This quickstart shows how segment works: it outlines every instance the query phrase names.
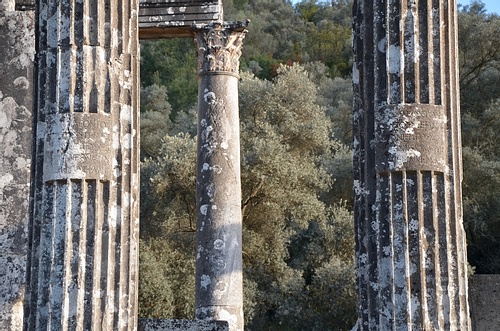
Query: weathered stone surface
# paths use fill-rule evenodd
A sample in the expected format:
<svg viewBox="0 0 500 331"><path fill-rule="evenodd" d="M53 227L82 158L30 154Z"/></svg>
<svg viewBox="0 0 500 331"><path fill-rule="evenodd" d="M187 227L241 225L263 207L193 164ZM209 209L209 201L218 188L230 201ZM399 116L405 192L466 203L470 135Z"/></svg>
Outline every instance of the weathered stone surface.
<svg viewBox="0 0 500 331"><path fill-rule="evenodd" d="M38 30L38 55L36 134L34 142L33 191L33 207L30 228L30 251L25 330L135 330L137 326L138 226L138 113L139 109L137 0L116 1L98 0L62 1L43 0L37 4Z"/></svg>
<svg viewBox="0 0 500 331"><path fill-rule="evenodd" d="M227 321L212 321L190 320L173 320L151 319L139 319L138 327L138 331L229 331L229 327Z"/></svg>
<svg viewBox="0 0 500 331"><path fill-rule="evenodd" d="M192 26L196 24L208 24L217 22L222 23L223 19L223 8L221 0L140 0L139 21L141 39L169 38L176 37L192 37L193 33Z"/></svg>
<svg viewBox="0 0 500 331"><path fill-rule="evenodd" d="M500 275L482 275L478 274L470 277L469 282L469 298L471 309L472 330L477 331L483 331L500 330L500 317L499 313L500 309Z"/></svg>
<svg viewBox="0 0 500 331"><path fill-rule="evenodd" d="M357 0L354 4L354 41L355 61L353 71L354 95L354 139L356 266L359 309L359 319L355 329L360 330L470 330L467 292L465 235L462 224L461 189L461 168L456 39L456 1L419 0L409 1L394 1Z"/></svg>
<svg viewBox="0 0 500 331"><path fill-rule="evenodd" d="M20 11L29 10L34 10L35 4L35 0L15 0L15 6L16 10Z"/></svg>
<svg viewBox="0 0 500 331"><path fill-rule="evenodd" d="M28 245L29 204L32 126L33 98L33 71L35 51L34 18L34 12L21 12L15 11L15 2L2 0L0 6L0 193L0 330L22 330L23 310L26 282L26 264Z"/></svg>
<svg viewBox="0 0 500 331"><path fill-rule="evenodd" d="M197 245L195 290L196 294L196 318L203 320L228 320L230 330L243 330L242 257L242 237L241 191L238 101L238 74L242 43L246 31L242 25L239 30L227 29L219 24L198 27L195 40L198 57L199 85L198 100L198 145L197 168L197 230L196 237Z"/></svg>

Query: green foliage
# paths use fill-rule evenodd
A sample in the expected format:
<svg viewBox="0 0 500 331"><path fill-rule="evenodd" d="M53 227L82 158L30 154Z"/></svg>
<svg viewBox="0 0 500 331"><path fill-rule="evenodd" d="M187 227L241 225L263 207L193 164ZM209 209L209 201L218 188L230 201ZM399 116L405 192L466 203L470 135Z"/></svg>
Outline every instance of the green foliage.
<svg viewBox="0 0 500 331"><path fill-rule="evenodd" d="M334 158L334 151L340 148L340 144L332 138L332 124L324 109L318 105L318 89L302 66L295 65L288 67L280 67L276 78L272 83L260 80L250 75L243 75L240 85L240 111L242 127L242 161L245 278L254 284L258 300L246 315L250 329L302 330L311 329L312 323L327 318L314 312L314 303L322 306L311 295L311 278L322 264L330 262L328 256L323 254L327 248L323 236L309 236L313 243L302 239L314 224L327 222L328 214L327 204L319 198L322 194L331 190L332 178L322 160L326 158ZM351 253L345 263L351 265L350 272L352 276L352 243L345 243L344 248ZM344 287L353 289L352 277L339 280ZM313 266L305 262L314 255L322 261ZM311 255L297 255L297 251L311 250ZM354 316L354 300L347 315ZM330 325L336 330L339 323ZM330 219L332 227L337 224Z"/></svg>
<svg viewBox="0 0 500 331"><path fill-rule="evenodd" d="M321 60L326 64L331 75L345 77L349 75L352 62L351 45L350 9L352 1L323 2L305 1L296 4L294 8L290 2L279 0L255 0L247 2L245 6L231 7L226 12L226 18L233 20L251 19L251 23L245 42L241 68L244 70L248 68L259 78L272 79L277 73L278 64L291 64L295 62L303 63L317 60ZM257 63L261 70L257 72L251 69L256 67L251 62Z"/></svg>
<svg viewBox="0 0 500 331"><path fill-rule="evenodd" d="M141 234L145 237L166 236L174 232L193 232L195 228L195 187L196 147L196 139L184 134L173 136L167 134L163 138L159 152L156 156L146 159L141 165L141 176L143 180L141 186L141 195L144 199L141 203Z"/></svg>
<svg viewBox="0 0 500 331"><path fill-rule="evenodd" d="M345 204L331 194L335 174L328 172L333 169L325 160L336 160L337 151L347 150L333 136L333 124L320 103L325 98L317 94L320 90L308 72L301 65L277 67L277 76L272 82L259 79L250 74L242 74L240 85L240 111L241 125L243 241L245 314L247 330L343 330L355 319L352 215ZM141 195L146 198L141 205L141 232L146 252L141 249L141 261L147 265L161 264L158 269L141 269L141 275L147 280L140 289L141 299L149 316L157 316L158 312L147 304L159 297L157 290L165 292L162 304L175 306L164 310L164 316L188 316L191 312L184 303L193 289L180 286L179 279L186 279L189 284L195 281L191 268L194 262L195 186L196 140L187 134L175 135L167 132L162 141L158 153L144 161L141 173L143 180ZM324 294L343 296L342 307L333 308L331 298ZM152 280L156 277L168 285L156 286ZM352 162L342 157L337 162ZM335 281L323 279L326 275ZM177 291L184 292L175 297ZM319 302L320 293L324 295Z"/></svg>
<svg viewBox="0 0 500 331"><path fill-rule="evenodd" d="M498 99L482 112L475 115L470 112L464 112L462 116L463 142L464 145L480 152L481 154L489 159L498 160L500 156L500 143L498 133L498 129L500 126L500 99Z"/></svg>
<svg viewBox="0 0 500 331"><path fill-rule="evenodd" d="M326 2L304 1L293 6L288 0L234 0L225 3L225 18L229 20L251 19L250 30L245 40L241 62L240 101L243 211L244 305L247 330L348 330L354 325L355 305L353 254L352 192L351 119L352 105L350 33L352 0ZM195 57L191 39L142 43L141 65L142 99L141 143L144 160L141 170L141 249L140 316L193 318L196 142L195 107L197 89ZM500 124L500 76L499 65L500 39L499 16L485 13L482 2L475 2L459 11L459 43L462 116L464 183L464 223L468 236L469 260L479 273L500 273L500 170L497 131Z"/></svg>
<svg viewBox="0 0 500 331"><path fill-rule="evenodd" d="M146 317L152 317L173 315L175 304L173 298L172 288L169 285L169 281L166 276L170 271L167 269L168 261L161 261L152 250L149 244L141 240L140 247L140 266L139 303L139 316Z"/></svg>
<svg viewBox="0 0 500 331"><path fill-rule="evenodd" d="M194 308L193 304L194 298L194 260L190 258L186 252L184 246L176 247L174 238L168 237L164 238L157 238L146 240L141 240L140 251L140 261L139 306L139 316L151 318L160 318L166 316L175 316L179 318L191 319L194 315ZM186 275L193 275L193 277L186 277ZM172 270L177 270L173 274Z"/></svg>
<svg viewBox="0 0 500 331"><path fill-rule="evenodd" d="M296 6L296 10L299 12L300 16L304 21L309 22L313 22L313 18L320 10L320 6L315 2L317 1L305 1L298 3Z"/></svg>
<svg viewBox="0 0 500 331"><path fill-rule="evenodd" d="M310 61L320 61L329 67L331 76L340 76L344 77L350 74L352 63L350 60L351 52L351 27L336 24L329 19L324 19L314 24L306 24L307 34L306 48L308 51Z"/></svg>
<svg viewBox="0 0 500 331"><path fill-rule="evenodd" d="M181 39L166 39L155 41L141 41L141 82L142 86L149 86L154 84L166 86L169 92L172 111L175 115L180 110L185 110L196 104L197 88L197 70L195 52L193 41L189 39Z"/></svg>
<svg viewBox="0 0 500 331"><path fill-rule="evenodd" d="M141 183L141 227L139 305L139 316L144 317L159 318L168 316L182 318L192 319L194 315L194 273L195 201L195 194L196 139L184 134L172 136L167 134L162 141L157 155L144 161L141 167L141 175L143 179Z"/></svg>
<svg viewBox="0 0 500 331"><path fill-rule="evenodd" d="M477 273L500 273L500 194L500 149L498 141L498 129L500 125L500 52L500 17L495 14L487 14L483 3L475 0L471 5L463 7L459 14L459 40L461 100L462 121L463 165L464 172L463 193L464 225L467 233L469 262L475 269Z"/></svg>
<svg viewBox="0 0 500 331"><path fill-rule="evenodd" d="M156 155L161 144L161 140L165 134L171 127L171 122L170 118L171 112L171 107L168 101L167 90L165 86L159 86L154 84L142 89L141 90L141 142L141 150L143 151L142 155Z"/></svg>
<svg viewBox="0 0 500 331"><path fill-rule="evenodd" d="M460 67L461 105L463 110L476 116L481 114L489 105L493 101L500 95L500 61L500 17L495 14L486 14L483 3L479 1L475 1L470 6L464 6L459 14L459 45Z"/></svg>
<svg viewBox="0 0 500 331"><path fill-rule="evenodd" d="M194 134L196 130L196 111L194 107L177 111L174 116L171 112L172 108L168 100L167 91L166 86L159 86L154 84L145 88L141 88L141 151L142 160L146 157L157 156L163 143L162 140L166 134L175 135L182 133Z"/></svg>
<svg viewBox="0 0 500 331"><path fill-rule="evenodd" d="M463 151L464 175L463 191L464 213L464 222L467 233L469 261L476 269L476 273L500 273L500 195L498 192L500 185L500 160L489 160L482 155L477 149L473 149L466 147Z"/></svg>

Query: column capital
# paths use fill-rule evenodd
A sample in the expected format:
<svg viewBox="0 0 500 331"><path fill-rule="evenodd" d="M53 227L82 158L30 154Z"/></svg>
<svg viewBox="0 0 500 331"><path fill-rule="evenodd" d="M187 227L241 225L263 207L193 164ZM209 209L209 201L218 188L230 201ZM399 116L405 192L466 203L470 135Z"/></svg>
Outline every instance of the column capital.
<svg viewBox="0 0 500 331"><path fill-rule="evenodd" d="M227 74L237 76L239 71L239 59L241 55L243 40L247 32L248 20L244 22L234 22L214 23L206 25L196 25L192 27L195 34L194 38L197 54L198 74L203 75L208 73L217 74Z"/></svg>

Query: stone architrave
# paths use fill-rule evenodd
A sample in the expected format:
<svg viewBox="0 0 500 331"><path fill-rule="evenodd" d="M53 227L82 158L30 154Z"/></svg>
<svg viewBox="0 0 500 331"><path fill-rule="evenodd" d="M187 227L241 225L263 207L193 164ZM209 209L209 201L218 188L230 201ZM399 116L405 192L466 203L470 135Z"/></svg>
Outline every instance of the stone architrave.
<svg viewBox="0 0 500 331"><path fill-rule="evenodd" d="M40 0L36 8L38 62L35 125L33 177L32 189L33 203L29 237L30 253L25 326L25 330L137 330L138 228L139 181L138 164L139 61L138 56L137 0L114 1L104 0Z"/></svg>
<svg viewBox="0 0 500 331"><path fill-rule="evenodd" d="M462 224L461 185L462 178L460 129L457 38L457 5L455 0L426 0L398 1L358 0L353 4L355 61L353 71L354 93L354 165L356 252L356 271L359 308L359 318L355 330L470 330L469 310L467 298L466 251L465 235Z"/></svg>
<svg viewBox="0 0 500 331"><path fill-rule="evenodd" d="M23 308L25 296L28 239L30 180L33 98L33 72L35 52L34 17L34 10L16 11L14 0L0 0L0 189L0 330L20 331L23 327Z"/></svg>
<svg viewBox="0 0 500 331"><path fill-rule="evenodd" d="M246 23L224 24L215 23L196 27L195 38L198 60L199 91L198 96L198 144L197 167L197 223L196 240L197 244L195 292L195 300L196 318L203 320L224 320L229 322L230 331L243 330L242 256L242 227L238 98L238 76L242 42L246 33Z"/></svg>
<svg viewBox="0 0 500 331"><path fill-rule="evenodd" d="M223 9L222 0L139 0L139 35L140 39L152 39L181 37L192 38L192 30L193 24L209 24L213 22L222 22L223 18Z"/></svg>

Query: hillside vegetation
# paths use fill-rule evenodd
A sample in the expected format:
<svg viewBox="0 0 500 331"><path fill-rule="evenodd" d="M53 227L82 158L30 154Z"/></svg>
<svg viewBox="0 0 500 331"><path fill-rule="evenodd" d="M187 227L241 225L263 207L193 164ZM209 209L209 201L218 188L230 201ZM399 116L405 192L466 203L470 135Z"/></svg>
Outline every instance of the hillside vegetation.
<svg viewBox="0 0 500 331"><path fill-rule="evenodd" d="M351 0L326 2L306 1L295 4L281 0L229 0L224 3L226 20L251 20L241 59L240 102L243 209L243 235L244 285L246 330L350 330L356 320L354 287L351 140L352 91L350 73L352 62L351 39ZM141 54L141 177L140 317L194 318L194 277L196 117L197 80L193 41L187 38L142 43ZM460 75L462 115L464 179L464 224L468 233L469 261L478 273L500 273L500 154L498 136L500 121L500 17L486 13L481 2L460 9L459 18Z"/></svg>

